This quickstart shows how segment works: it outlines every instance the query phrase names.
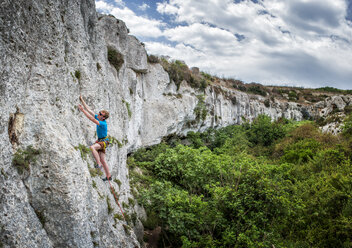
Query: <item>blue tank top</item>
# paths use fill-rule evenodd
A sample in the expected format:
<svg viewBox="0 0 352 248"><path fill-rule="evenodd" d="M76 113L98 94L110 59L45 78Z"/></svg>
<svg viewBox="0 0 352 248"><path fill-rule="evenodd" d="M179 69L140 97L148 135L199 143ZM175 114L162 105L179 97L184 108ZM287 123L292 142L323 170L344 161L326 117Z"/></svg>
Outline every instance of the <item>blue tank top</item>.
<svg viewBox="0 0 352 248"><path fill-rule="evenodd" d="M98 138L99 139L103 138L107 136L107 124L105 120L104 121L100 121L97 117L97 115L95 115L95 119L99 121L99 125L97 125L96 130Z"/></svg>

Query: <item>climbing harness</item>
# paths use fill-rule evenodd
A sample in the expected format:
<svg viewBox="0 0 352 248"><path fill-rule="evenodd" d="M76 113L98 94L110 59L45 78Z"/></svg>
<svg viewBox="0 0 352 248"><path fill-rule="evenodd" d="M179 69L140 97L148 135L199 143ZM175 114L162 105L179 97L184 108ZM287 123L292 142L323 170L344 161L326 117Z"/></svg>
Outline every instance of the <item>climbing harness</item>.
<svg viewBox="0 0 352 248"><path fill-rule="evenodd" d="M105 153L105 151L110 142L109 143L109 139L106 137L98 139L95 143L97 143L101 145L103 147L101 148L104 153Z"/></svg>

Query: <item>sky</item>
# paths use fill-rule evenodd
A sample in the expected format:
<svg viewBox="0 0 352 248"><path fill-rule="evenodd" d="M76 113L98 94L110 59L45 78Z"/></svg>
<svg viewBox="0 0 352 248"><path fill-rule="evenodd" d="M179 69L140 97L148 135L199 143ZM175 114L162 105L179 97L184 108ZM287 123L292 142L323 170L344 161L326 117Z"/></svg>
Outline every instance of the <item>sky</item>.
<svg viewBox="0 0 352 248"><path fill-rule="evenodd" d="M96 8L99 13L111 14L125 22L130 31L130 35L134 35L144 44L148 54L168 56L172 59L182 60L190 67L199 67L201 71L220 77L238 79L246 83L254 82L269 85L295 86L309 88L315 88L328 86L343 89L352 89L352 0L172 0L95 0Z"/></svg>

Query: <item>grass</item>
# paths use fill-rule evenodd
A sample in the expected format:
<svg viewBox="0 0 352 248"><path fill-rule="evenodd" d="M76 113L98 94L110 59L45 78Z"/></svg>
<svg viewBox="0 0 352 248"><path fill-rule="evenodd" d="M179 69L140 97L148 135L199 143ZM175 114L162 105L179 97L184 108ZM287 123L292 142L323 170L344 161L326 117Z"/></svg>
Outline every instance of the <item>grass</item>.
<svg viewBox="0 0 352 248"><path fill-rule="evenodd" d="M129 205L127 203L123 202L122 201L122 206L124 209L128 209L129 207Z"/></svg>
<svg viewBox="0 0 352 248"><path fill-rule="evenodd" d="M119 214L115 214L114 217L114 219L119 219L117 220L123 221L124 220L123 216Z"/></svg>
<svg viewBox="0 0 352 248"><path fill-rule="evenodd" d="M75 76L79 81L81 78L81 72L78 70L76 70L74 76L75 74Z"/></svg>
<svg viewBox="0 0 352 248"><path fill-rule="evenodd" d="M95 168L91 168L88 163L88 169L90 173L91 177L102 176L103 174L103 172L99 169ZM93 182L95 183L94 180ZM94 188L94 183L93 186Z"/></svg>
<svg viewBox="0 0 352 248"><path fill-rule="evenodd" d="M119 188L120 188L122 183L121 182L119 179L115 179L113 180L117 185L118 183Z"/></svg>
<svg viewBox="0 0 352 248"><path fill-rule="evenodd" d="M130 229L131 229L128 225L124 224L123 223L123 227L126 234L130 235Z"/></svg>
<svg viewBox="0 0 352 248"><path fill-rule="evenodd" d="M132 112L130 108L130 103L126 102L128 101L122 100L123 103L125 103L128 113L129 118L131 118L132 114Z"/></svg>
<svg viewBox="0 0 352 248"><path fill-rule="evenodd" d="M108 209L108 214L111 214L113 211L114 210L110 203L110 200L108 196L106 196L107 207Z"/></svg>
<svg viewBox="0 0 352 248"><path fill-rule="evenodd" d="M133 199L129 197L128 200L130 206L134 206L135 204L135 203L134 199Z"/></svg>
<svg viewBox="0 0 352 248"><path fill-rule="evenodd" d="M101 68L101 65L98 63L96 63L97 68L98 72Z"/></svg>
<svg viewBox="0 0 352 248"><path fill-rule="evenodd" d="M44 216L43 212L39 211L40 210L35 210L35 212L39 220L43 227L44 227L46 220L45 216Z"/></svg>
<svg viewBox="0 0 352 248"><path fill-rule="evenodd" d="M24 150L19 149L14 155L12 162L13 165L17 168L19 173L22 174L24 170L25 171L29 171L30 167L30 164L36 162L36 158L41 152L40 150L36 149L35 149L30 145Z"/></svg>
<svg viewBox="0 0 352 248"><path fill-rule="evenodd" d="M93 179L92 182L92 187L96 189L97 189L97 186L95 181Z"/></svg>
<svg viewBox="0 0 352 248"><path fill-rule="evenodd" d="M74 146L75 150L79 150L81 155L81 158L86 161L87 161L87 157L90 152L90 149L84 145L80 144L79 145L75 147Z"/></svg>
<svg viewBox="0 0 352 248"><path fill-rule="evenodd" d="M124 145L121 143L121 142L114 137L112 136L108 136L109 142L109 144L113 145L117 144L119 149L120 148Z"/></svg>

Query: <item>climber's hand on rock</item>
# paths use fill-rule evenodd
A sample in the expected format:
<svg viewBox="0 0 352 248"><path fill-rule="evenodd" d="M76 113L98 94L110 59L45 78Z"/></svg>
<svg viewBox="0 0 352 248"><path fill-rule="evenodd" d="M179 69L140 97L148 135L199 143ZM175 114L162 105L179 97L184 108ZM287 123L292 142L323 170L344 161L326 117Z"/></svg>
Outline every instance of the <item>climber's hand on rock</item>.
<svg viewBox="0 0 352 248"><path fill-rule="evenodd" d="M82 112L83 110L83 109L82 105L79 104L78 107Z"/></svg>
<svg viewBox="0 0 352 248"><path fill-rule="evenodd" d="M83 99L81 94L79 98L82 103L83 101Z"/></svg>

